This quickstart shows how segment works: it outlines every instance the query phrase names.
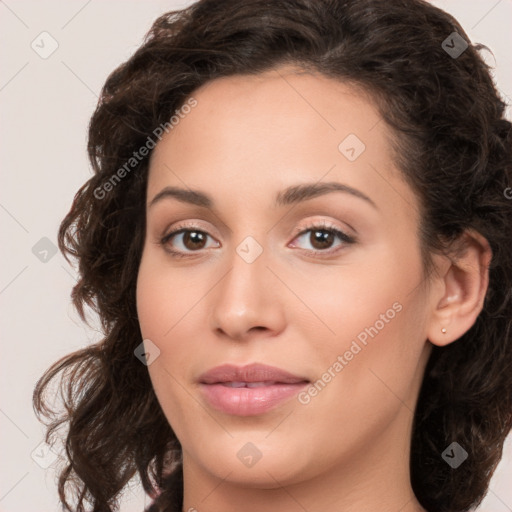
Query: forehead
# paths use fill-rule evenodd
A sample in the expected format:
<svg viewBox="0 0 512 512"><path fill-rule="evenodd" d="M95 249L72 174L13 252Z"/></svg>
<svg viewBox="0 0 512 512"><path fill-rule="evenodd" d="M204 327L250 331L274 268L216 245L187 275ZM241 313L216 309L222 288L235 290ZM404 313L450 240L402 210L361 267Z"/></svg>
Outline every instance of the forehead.
<svg viewBox="0 0 512 512"><path fill-rule="evenodd" d="M275 157L286 150L280 142L298 142L307 138L309 147L318 146L323 150L338 150L339 143L349 134L355 134L364 142L387 152L386 126L373 130L382 119L371 98L360 87L329 78L317 73L313 74L292 66L285 66L254 75L238 75L217 79L203 85L192 94L197 103L193 110L174 119L178 122L164 138L174 138L176 143L188 150L192 144L196 150L221 143L229 139L229 146L237 149L241 145L251 154L263 145L267 151L273 150ZM159 144L154 152L158 154L164 144Z"/></svg>
<svg viewBox="0 0 512 512"><path fill-rule="evenodd" d="M390 132L371 97L356 86L317 74L307 73L298 68L286 66L255 75L237 75L214 80L199 88L191 95L197 103L194 107L181 113L179 120L157 145L152 153L148 189L148 198L169 184L199 189L216 190L222 199L234 201L238 195L240 204L260 191L260 206L265 196L273 200L276 191L292 183L336 180L392 202L398 187L406 187L401 195L409 195L410 205L415 201L405 183L388 185L390 180L402 181L401 174L395 167L391 153Z"/></svg>

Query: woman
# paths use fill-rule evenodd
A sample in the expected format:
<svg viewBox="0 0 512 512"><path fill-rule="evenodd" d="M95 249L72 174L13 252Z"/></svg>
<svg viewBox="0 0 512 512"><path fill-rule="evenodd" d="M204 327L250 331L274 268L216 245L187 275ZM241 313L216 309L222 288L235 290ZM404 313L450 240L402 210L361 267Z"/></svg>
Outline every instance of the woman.
<svg viewBox="0 0 512 512"><path fill-rule="evenodd" d="M487 66L454 18L422 0L282 0L278 2L202 0L183 10L167 13L156 20L143 46L108 78L89 129L89 153L95 174L80 190L58 233L62 252L78 259L80 279L71 294L83 319L86 305L95 309L102 321L105 339L57 362L38 382L34 394L35 410L51 418L47 441L54 440L59 426L68 425L66 445L69 462L60 475L59 494L68 510L114 510L121 490L136 473L154 501L149 511L340 511L463 511L480 504L502 453L503 443L512 426L512 276L511 129ZM46 388L61 374L65 412L52 411L44 399Z"/></svg>

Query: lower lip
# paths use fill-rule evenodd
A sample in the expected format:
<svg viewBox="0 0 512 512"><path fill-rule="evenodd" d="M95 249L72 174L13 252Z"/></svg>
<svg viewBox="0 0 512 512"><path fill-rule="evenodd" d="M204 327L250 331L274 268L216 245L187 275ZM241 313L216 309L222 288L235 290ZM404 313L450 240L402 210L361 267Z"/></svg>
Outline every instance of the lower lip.
<svg viewBox="0 0 512 512"><path fill-rule="evenodd" d="M266 412L276 407L282 402L287 399L298 394L309 383L305 382L294 384L276 384L251 388L244 387L240 388L229 387L221 384L201 384L201 389L204 395L211 406L216 409L227 414L242 416L247 416L261 414Z"/></svg>

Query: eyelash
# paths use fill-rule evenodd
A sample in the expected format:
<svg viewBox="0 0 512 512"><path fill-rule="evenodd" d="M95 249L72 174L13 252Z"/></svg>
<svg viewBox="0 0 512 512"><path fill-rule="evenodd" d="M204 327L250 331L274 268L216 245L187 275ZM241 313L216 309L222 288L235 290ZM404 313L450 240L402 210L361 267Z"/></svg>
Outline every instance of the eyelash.
<svg viewBox="0 0 512 512"><path fill-rule="evenodd" d="M324 223L314 223L303 228L298 228L294 234L294 241L299 235L303 235L311 231L324 231L332 233L344 243L333 250L305 250L315 257L321 257L325 255L332 255L342 249L344 245L348 245L356 243L356 239L353 237L338 229L323 222ZM193 252L200 252L198 251L192 251L192 253L184 253L170 248L167 244L170 239L179 234L194 231L210 236L208 233L198 228L198 226L186 224L183 224L178 226L172 231L161 238L160 243L173 258L185 258L194 256Z"/></svg>

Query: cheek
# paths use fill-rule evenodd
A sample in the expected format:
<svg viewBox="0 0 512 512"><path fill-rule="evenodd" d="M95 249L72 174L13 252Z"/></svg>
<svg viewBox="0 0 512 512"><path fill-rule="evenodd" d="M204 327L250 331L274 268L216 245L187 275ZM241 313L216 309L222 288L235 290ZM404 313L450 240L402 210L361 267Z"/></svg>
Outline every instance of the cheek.
<svg viewBox="0 0 512 512"><path fill-rule="evenodd" d="M422 297L413 293L408 295L410 290L408 286L385 288L384 283L390 276L373 276L373 286L368 287L366 293L345 281L348 290L353 287L354 295L339 298L336 302L327 300L317 306L324 320L335 331L335 335L329 333L318 336L318 330L312 329L306 334L310 345L305 352L312 368L319 369L313 384L302 397L296 416L306 418L308 429L302 432L302 444L314 446L317 458L334 463L341 452L364 450L400 415L411 418L417 391L422 375L419 363L425 344L421 334ZM327 443L318 443L319 432L331 441ZM286 433L291 438L297 435L291 427Z"/></svg>
<svg viewBox="0 0 512 512"><path fill-rule="evenodd" d="M179 437L193 426L186 420L201 414L201 410L194 410L195 403L183 387L188 385L189 375L186 369L194 368L197 363L199 348L204 342L199 335L199 326L204 326L204 318L200 319L201 311L198 302L206 292L207 286L203 283L202 288L199 280L190 279L190 272L185 278L183 272L168 269L158 254L149 252L143 256L138 274L136 295L138 316L141 332L144 339L148 339L158 347L159 356L147 367L155 393L170 424ZM176 418L182 419L176 423Z"/></svg>
<svg viewBox="0 0 512 512"><path fill-rule="evenodd" d="M144 254L139 268L136 293L138 318L143 336L152 340L159 345L160 350L165 350L177 330L186 324L189 314L193 312L193 306L200 296L201 290L199 279L195 283L188 272L184 278L184 273L176 269L171 271L165 261L165 257L154 251L149 250Z"/></svg>
<svg viewBox="0 0 512 512"><path fill-rule="evenodd" d="M302 351L310 356L311 367L321 369L315 377L320 380L318 388L323 397L320 401L328 408L329 404L344 402L350 408L366 405L378 408L386 397L396 401L392 393L405 397L411 390L411 385L417 378L417 366L425 346L425 297L420 285L423 274L420 256L410 251L406 257L403 252L390 250L372 253L373 262L332 270L324 276L317 274L296 290L321 321L310 323L302 322L300 340L306 340ZM340 406L339 413L345 414Z"/></svg>
<svg viewBox="0 0 512 512"><path fill-rule="evenodd" d="M299 327L310 329L299 338L306 340L322 353L337 354L341 351L348 350L353 340L358 339L363 343L372 337L387 338L385 333L395 332L390 338L398 343L400 338L398 334L407 315L403 311L409 311L413 307L422 312L414 303L417 299L415 289L422 282L422 269L419 254L409 252L405 253L389 246L382 246L352 254L342 265L319 267L312 273L297 270L294 275L287 275L288 282L292 282L294 292L308 308L311 322L304 321L296 314L289 322ZM303 310L300 303L296 305Z"/></svg>

